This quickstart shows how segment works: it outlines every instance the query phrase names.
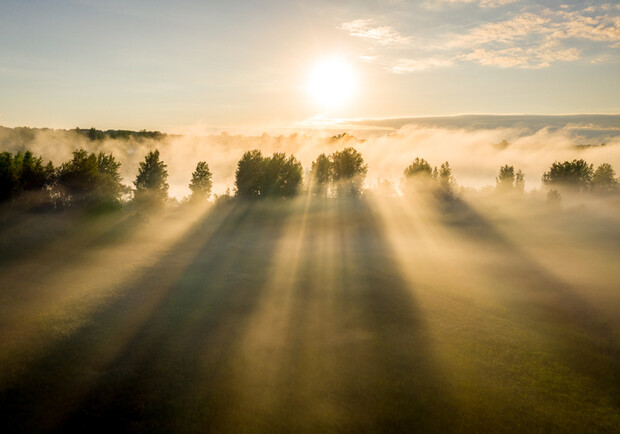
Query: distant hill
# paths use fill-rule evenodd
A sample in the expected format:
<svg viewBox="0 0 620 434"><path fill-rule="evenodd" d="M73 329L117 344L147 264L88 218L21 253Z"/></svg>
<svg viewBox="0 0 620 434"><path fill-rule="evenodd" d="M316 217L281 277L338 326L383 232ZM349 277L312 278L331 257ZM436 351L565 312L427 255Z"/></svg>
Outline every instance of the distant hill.
<svg viewBox="0 0 620 434"><path fill-rule="evenodd" d="M113 139L142 139L140 138L159 140L165 137L167 135L158 131L151 131L143 130L139 131L123 130L108 130L104 131L95 129L96 128L85 129L75 128L75 132L86 136L92 140L100 140L108 138Z"/></svg>
<svg viewBox="0 0 620 434"><path fill-rule="evenodd" d="M353 128L366 128L384 130L397 130L404 126L409 125L426 128L464 129L469 130L483 129L514 128L521 129L530 134L545 128L551 130L568 129L581 136L594 138L620 135L620 115L588 114L576 114L572 115L471 115L424 117L411 117L372 119L367 119L345 122Z"/></svg>
<svg viewBox="0 0 620 434"><path fill-rule="evenodd" d="M9 128L0 126L0 147L5 148L27 148L37 140L42 133L48 139L53 138L80 141L86 139L92 141L99 141L107 139L120 140L145 140L158 141L167 137L167 134L156 131L149 131L143 130L139 131L121 130L100 130L93 128L86 129L78 128L70 130L59 129L23 127Z"/></svg>

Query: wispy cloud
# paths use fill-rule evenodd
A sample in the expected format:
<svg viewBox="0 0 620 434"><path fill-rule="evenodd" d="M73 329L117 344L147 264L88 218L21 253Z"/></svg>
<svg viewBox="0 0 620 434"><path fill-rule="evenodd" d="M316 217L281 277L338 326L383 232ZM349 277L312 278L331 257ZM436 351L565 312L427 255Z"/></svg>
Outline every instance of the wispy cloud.
<svg viewBox="0 0 620 434"><path fill-rule="evenodd" d="M401 45L409 43L409 38L402 35L390 26L377 26L373 19L359 19L349 22L343 23L339 28L343 30L348 31L351 36L359 37L381 45Z"/></svg>
<svg viewBox="0 0 620 434"><path fill-rule="evenodd" d="M461 45L484 44L490 42L502 42L506 43L528 38L535 35L544 35L549 39L583 39L593 41L620 41L620 17L607 14L592 16L587 14L592 11L588 8L581 11L554 11L547 9L539 13L522 13L510 19L493 23L484 24L473 29L469 32L456 38L452 44Z"/></svg>
<svg viewBox="0 0 620 434"><path fill-rule="evenodd" d="M531 13L524 13L508 20L492 23L484 24L473 29L465 34L455 36L452 41L448 42L446 46L465 47L470 47L490 43L510 43L524 38L534 33L546 33L551 32L547 26L550 20L550 18Z"/></svg>
<svg viewBox="0 0 620 434"><path fill-rule="evenodd" d="M592 17L583 14L583 12L576 11L570 12L561 11L554 14L562 20L554 26L554 31L550 37L564 39L570 38L583 39L594 41L620 41L620 16L611 16L607 14ZM547 13L553 14L551 11Z"/></svg>
<svg viewBox="0 0 620 434"><path fill-rule="evenodd" d="M534 11L519 10L507 18L481 24L459 32L449 32L425 38L421 35L415 35L416 40L427 40L425 44L406 44L414 39L414 35L402 35L389 26L376 26L372 20L357 20L342 24L340 28L354 36L377 42L382 45L399 46L401 50L389 56L382 56L384 65L394 73L405 73L452 65L462 62L472 62L487 66L503 68L546 68L557 62L575 61L584 57L591 63L601 63L618 57L612 50L620 49L620 18L618 6L605 4L576 9L569 5L555 10L541 9ZM482 7L509 3L511 0L441 0L447 2L479 2ZM410 50L411 54L404 54L402 50ZM596 62L592 62L591 57L596 57ZM609 50L601 54L600 50Z"/></svg>
<svg viewBox="0 0 620 434"><path fill-rule="evenodd" d="M570 44L573 40L583 40L597 42L613 42L620 41L620 17L614 17L606 14L592 16L587 14L595 11L589 8L579 11L552 11L547 9L539 13L523 13L507 20L481 25L462 35L456 36L446 47L456 47L466 52L460 54L459 59L474 61L484 65L503 67L544 68L558 61L573 61L580 58L582 50Z"/></svg>
<svg viewBox="0 0 620 434"><path fill-rule="evenodd" d="M560 61L570 61L577 60L580 56L580 51L575 48L560 49L553 44L546 45L527 48L516 47L501 49L490 49L480 48L461 56L462 60L474 61L482 65L493 66L504 68L514 67L525 68L544 68L550 66L553 62Z"/></svg>

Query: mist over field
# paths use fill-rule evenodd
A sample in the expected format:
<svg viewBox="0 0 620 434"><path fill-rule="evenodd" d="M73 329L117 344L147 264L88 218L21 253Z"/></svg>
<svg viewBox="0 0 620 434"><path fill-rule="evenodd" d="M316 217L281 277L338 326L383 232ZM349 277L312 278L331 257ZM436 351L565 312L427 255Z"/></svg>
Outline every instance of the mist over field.
<svg viewBox="0 0 620 434"><path fill-rule="evenodd" d="M287 201L268 200L197 206L187 204L147 216L121 212L96 217L73 212L44 216L33 214L3 231L0 271L0 401L8 431L72 431L92 428L141 432L218 432L315 431L404 430L439 432L566 430L610 432L620 423L619 267L619 202L587 202L587 207L556 209L539 200L495 197L444 203L424 194L402 197L369 194L359 199L322 199L306 195Z"/></svg>
<svg viewBox="0 0 620 434"><path fill-rule="evenodd" d="M4 160L23 164L26 149L60 167L39 193L50 196L44 207L10 195L0 207L0 399L5 429L11 432L127 431L132 432L555 432L615 432L620 425L620 191L612 169L601 191L593 168L606 164L620 169L619 117L550 118L548 126L529 118L467 118L365 121L368 127L264 134L161 135L148 132L112 139L109 132L37 129L0 129L0 147ZM94 153L112 153L120 163L120 180L126 185L166 164L168 173L149 189L168 182L171 189L153 203L141 199L139 190L107 207L60 190L70 160L78 147ZM196 162L208 162L216 198L196 198ZM108 185L79 174L99 161L92 155L92 165L76 166L78 185L96 192ZM577 184L550 184L550 165L568 162L568 180ZM429 161L425 174L404 174L416 156ZM325 179L311 165L325 152ZM274 152L284 152L299 159L271 160ZM273 185L285 186L304 177L295 190L279 190ZM516 168L525 172L522 190Z"/></svg>
<svg viewBox="0 0 620 434"><path fill-rule="evenodd" d="M288 0L65 0L43 1L0 0L0 433L241 433L246 434L313 433L620 433L620 6L618 0L364 0L360 1Z"/></svg>
<svg viewBox="0 0 620 434"><path fill-rule="evenodd" d="M228 133L197 135L189 131L183 135L169 134L160 139L115 139L91 140L72 131L35 129L23 134L11 129L0 130L0 149L12 151L28 149L57 165L69 159L74 149L83 148L91 152L113 153L122 164L120 169L125 184L130 185L136 175L138 164L149 150L159 149L168 169L171 196L181 199L189 194L188 185L192 171L198 161L207 161L213 173L214 191L218 195L234 187L234 174L237 161L248 149L258 149L267 154L282 152L295 155L307 171L318 155L351 146L359 150L370 165L366 183L369 188L380 180L387 180L398 186L402 180L404 168L416 157L425 158L434 166L449 161L459 186L479 189L494 184L499 167L505 164L513 165L525 173L526 189L539 189L542 175L554 161L584 159L596 165L606 162L620 168L620 116L603 115L539 116L478 116L352 121L333 122L326 130L316 129L256 134Z"/></svg>

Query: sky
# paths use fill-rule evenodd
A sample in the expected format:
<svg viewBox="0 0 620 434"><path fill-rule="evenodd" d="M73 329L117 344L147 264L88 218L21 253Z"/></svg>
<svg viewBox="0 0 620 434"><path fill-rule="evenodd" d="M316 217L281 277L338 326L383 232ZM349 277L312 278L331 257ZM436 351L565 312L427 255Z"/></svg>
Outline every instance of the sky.
<svg viewBox="0 0 620 434"><path fill-rule="evenodd" d="M308 125L328 119L353 119L451 115L469 113L503 114L620 113L620 2L613 1L430 0L300 1L280 0L262 1L126 0L122 1L0 0L0 125L66 128L94 126L103 129L154 129L173 133L203 128L257 127L264 129ZM345 65L344 81L351 91L336 104L318 103L309 84L318 65ZM335 82L321 91L337 94L343 83ZM326 76L336 76L342 71L326 68Z"/></svg>

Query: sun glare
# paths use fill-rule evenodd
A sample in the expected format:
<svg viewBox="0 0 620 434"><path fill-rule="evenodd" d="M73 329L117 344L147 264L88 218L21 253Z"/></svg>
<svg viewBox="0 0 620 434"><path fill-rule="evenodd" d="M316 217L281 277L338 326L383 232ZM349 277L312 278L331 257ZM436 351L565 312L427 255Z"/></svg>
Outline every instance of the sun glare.
<svg viewBox="0 0 620 434"><path fill-rule="evenodd" d="M352 68L348 63L339 58L330 58L323 60L316 64L309 74L306 88L310 96L315 103L319 104L326 110L332 109L340 107L350 101L354 95L356 86L356 78Z"/></svg>

